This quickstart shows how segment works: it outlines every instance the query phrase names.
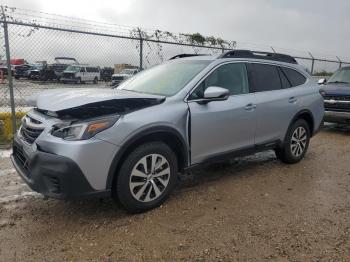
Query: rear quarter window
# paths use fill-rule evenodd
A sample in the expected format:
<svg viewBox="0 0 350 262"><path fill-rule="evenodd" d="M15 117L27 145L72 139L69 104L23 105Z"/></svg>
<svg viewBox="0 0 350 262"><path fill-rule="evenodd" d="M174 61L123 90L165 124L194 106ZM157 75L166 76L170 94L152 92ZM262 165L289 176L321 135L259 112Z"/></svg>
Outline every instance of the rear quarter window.
<svg viewBox="0 0 350 262"><path fill-rule="evenodd" d="M285 75L288 79L292 87L303 85L306 82L307 78L300 73L293 69L288 68L284 67L281 67L281 69Z"/></svg>

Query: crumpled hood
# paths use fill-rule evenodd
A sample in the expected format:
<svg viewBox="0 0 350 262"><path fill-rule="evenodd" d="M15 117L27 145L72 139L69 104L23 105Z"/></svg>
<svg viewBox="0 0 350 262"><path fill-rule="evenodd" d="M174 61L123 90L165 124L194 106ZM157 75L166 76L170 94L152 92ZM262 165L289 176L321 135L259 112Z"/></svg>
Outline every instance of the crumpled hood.
<svg viewBox="0 0 350 262"><path fill-rule="evenodd" d="M350 95L350 84L334 84L330 83L326 85L321 88L326 92L327 95Z"/></svg>
<svg viewBox="0 0 350 262"><path fill-rule="evenodd" d="M133 101L138 100L163 100L166 98L163 96L153 95L135 92L124 90L101 88L77 88L73 89L58 89L46 91L37 94L31 97L28 101L29 105L36 107L41 110L56 112L72 108L78 108L84 106L88 106L92 103L95 107L99 105L103 106L104 102L110 104L113 102L118 103L118 101L125 103L125 100Z"/></svg>

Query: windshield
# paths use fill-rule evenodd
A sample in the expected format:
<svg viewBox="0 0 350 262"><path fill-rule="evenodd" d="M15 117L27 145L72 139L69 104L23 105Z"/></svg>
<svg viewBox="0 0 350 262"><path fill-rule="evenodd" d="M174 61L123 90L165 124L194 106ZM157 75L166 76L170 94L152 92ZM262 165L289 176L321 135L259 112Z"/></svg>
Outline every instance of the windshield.
<svg viewBox="0 0 350 262"><path fill-rule="evenodd" d="M200 60L188 61L190 60L181 60L159 65L144 71L136 75L128 81L119 86L118 89L122 89L127 90L144 93L161 95L168 96L172 96L178 92L192 79L210 63L210 61Z"/></svg>
<svg viewBox="0 0 350 262"><path fill-rule="evenodd" d="M80 67L78 66L68 66L65 71L69 71L78 72L80 71Z"/></svg>
<svg viewBox="0 0 350 262"><path fill-rule="evenodd" d="M135 70L131 69L125 69L121 71L120 74L127 74L132 75L133 74Z"/></svg>
<svg viewBox="0 0 350 262"><path fill-rule="evenodd" d="M40 70L44 67L43 66L42 64L33 64L35 65L31 65L30 68L32 70Z"/></svg>
<svg viewBox="0 0 350 262"><path fill-rule="evenodd" d="M328 83L350 83L350 68L342 68L335 72L329 80Z"/></svg>

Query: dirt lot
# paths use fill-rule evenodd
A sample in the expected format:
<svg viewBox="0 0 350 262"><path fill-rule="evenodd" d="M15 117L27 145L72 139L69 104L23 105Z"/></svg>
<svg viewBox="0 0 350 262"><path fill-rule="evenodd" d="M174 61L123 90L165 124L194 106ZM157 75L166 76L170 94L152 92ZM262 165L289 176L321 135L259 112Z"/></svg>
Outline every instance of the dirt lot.
<svg viewBox="0 0 350 262"><path fill-rule="evenodd" d="M49 200L31 192L18 178L9 162L9 151L4 151L0 157L1 170L0 175L0 261L160 261L265 261L350 261L350 128L329 126L312 140L306 159L297 165L285 165L276 160L272 152L263 153L250 157L233 160L230 164L218 164L198 172L182 181L167 203L160 208L144 214L136 215L127 214L110 200L91 200L72 202Z"/></svg>

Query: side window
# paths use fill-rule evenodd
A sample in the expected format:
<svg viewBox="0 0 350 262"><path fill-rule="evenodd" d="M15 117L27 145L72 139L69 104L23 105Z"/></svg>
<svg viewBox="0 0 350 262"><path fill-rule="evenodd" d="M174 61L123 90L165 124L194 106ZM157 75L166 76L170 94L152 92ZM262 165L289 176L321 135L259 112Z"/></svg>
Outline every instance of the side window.
<svg viewBox="0 0 350 262"><path fill-rule="evenodd" d="M80 72L85 72L85 68L83 67L81 67Z"/></svg>
<svg viewBox="0 0 350 262"><path fill-rule="evenodd" d="M281 81L282 87L282 88L287 89L285 88L290 88L291 86L291 84L287 78L285 74L280 67L278 69Z"/></svg>
<svg viewBox="0 0 350 262"><path fill-rule="evenodd" d="M282 66L282 70L285 74L292 86L293 87L301 85L305 83L307 79L305 79L307 78L295 70L289 68L283 67Z"/></svg>
<svg viewBox="0 0 350 262"><path fill-rule="evenodd" d="M269 91L278 90L282 88L281 84L280 75L279 77L278 67L271 65L264 64L250 63L249 66L250 73L252 85L253 85L253 92L258 92Z"/></svg>
<svg viewBox="0 0 350 262"><path fill-rule="evenodd" d="M229 90L231 95L236 95L249 93L249 87L246 66L244 63L232 63L223 65L216 69L204 80L202 82L190 96L189 99L198 99L203 98L204 92L207 88L211 86L215 86L225 88Z"/></svg>

